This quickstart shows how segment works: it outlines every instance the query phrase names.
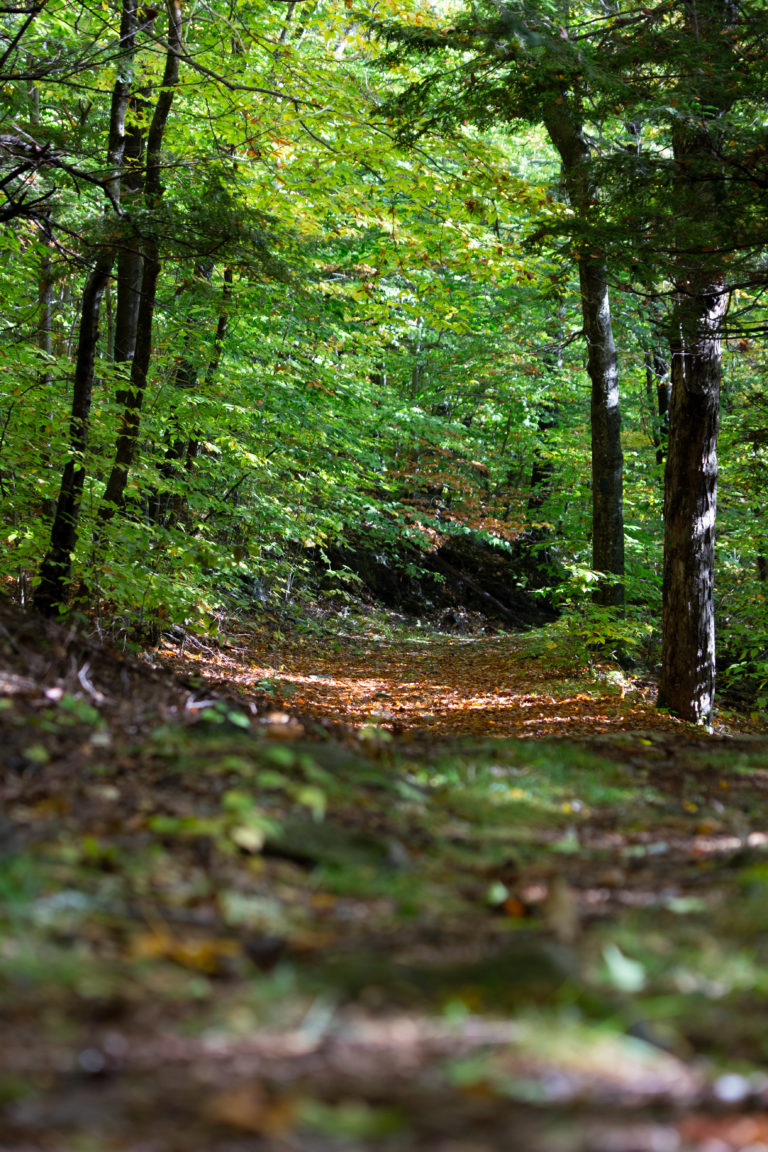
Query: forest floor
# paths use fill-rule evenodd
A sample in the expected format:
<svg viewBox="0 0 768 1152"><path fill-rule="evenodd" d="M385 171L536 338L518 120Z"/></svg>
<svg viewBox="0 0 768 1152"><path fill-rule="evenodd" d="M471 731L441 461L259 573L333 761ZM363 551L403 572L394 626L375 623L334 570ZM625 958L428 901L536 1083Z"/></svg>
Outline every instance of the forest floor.
<svg viewBox="0 0 768 1152"><path fill-rule="evenodd" d="M238 624L209 642L185 636L133 657L0 605L0 1152L493 1152L757 1152L768 1147L768 736L753 719L722 715L711 737L654 710L652 679L634 678L609 662L585 662L561 625L521 634L448 635L379 613L350 613L293 626Z"/></svg>

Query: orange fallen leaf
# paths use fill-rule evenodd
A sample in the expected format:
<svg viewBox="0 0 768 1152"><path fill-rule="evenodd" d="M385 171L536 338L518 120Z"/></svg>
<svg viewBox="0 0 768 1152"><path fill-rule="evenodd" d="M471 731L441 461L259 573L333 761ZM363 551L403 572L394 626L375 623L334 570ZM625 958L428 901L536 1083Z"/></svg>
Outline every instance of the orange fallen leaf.
<svg viewBox="0 0 768 1152"><path fill-rule="evenodd" d="M269 1136L284 1136L292 1130L295 1122L297 1100L293 1095L268 1093L263 1086L257 1083L243 1083L216 1093L204 1102L202 1112L205 1120L244 1131Z"/></svg>
<svg viewBox="0 0 768 1152"><path fill-rule="evenodd" d="M139 934L133 941L131 950L134 959L167 959L185 968L213 975L219 974L235 958L240 955L240 944L235 940L212 937L192 938L177 938L163 928Z"/></svg>
<svg viewBox="0 0 768 1152"><path fill-rule="evenodd" d="M506 914L514 918L524 918L527 914L527 910L525 904L515 896L511 895L502 903L502 908Z"/></svg>

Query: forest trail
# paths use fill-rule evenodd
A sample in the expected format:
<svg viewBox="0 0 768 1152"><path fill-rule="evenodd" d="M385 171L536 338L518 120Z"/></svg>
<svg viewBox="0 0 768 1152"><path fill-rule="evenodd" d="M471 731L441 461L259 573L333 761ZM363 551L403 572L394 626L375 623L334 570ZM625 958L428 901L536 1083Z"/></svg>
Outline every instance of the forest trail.
<svg viewBox="0 0 768 1152"><path fill-rule="evenodd" d="M310 716L335 719L356 728L372 725L396 735L418 733L440 740L459 738L577 736L599 732L647 730L681 732L686 727L655 709L656 684L650 679L625 673L610 659L596 659L592 664L546 632L490 635L459 635L389 623L377 617L356 632L295 636L289 639L247 634L220 647L194 641L182 652L161 652L163 662L178 671L199 672L215 683L225 680L247 695L252 688L267 689L292 710Z"/></svg>
<svg viewBox="0 0 768 1152"><path fill-rule="evenodd" d="M511 636L446 636L381 616L353 629L344 618L317 631L244 628L212 641L189 637L135 660L6 606L0 609L0 1030L0 1152L428 1152L744 1152L768 1145L768 1089L763 1005L768 986L768 746L762 736L710 737L653 712L646 685L607 665L586 664L556 629Z"/></svg>

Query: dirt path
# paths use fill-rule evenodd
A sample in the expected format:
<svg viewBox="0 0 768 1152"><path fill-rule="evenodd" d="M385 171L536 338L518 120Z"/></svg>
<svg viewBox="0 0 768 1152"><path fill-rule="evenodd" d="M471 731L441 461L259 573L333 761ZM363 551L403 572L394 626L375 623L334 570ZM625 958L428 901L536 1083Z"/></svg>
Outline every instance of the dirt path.
<svg viewBox="0 0 768 1152"><path fill-rule="evenodd" d="M0 1152L490 1152L501 1147L537 1152L756 1152L768 1146L765 1009L768 992L768 749L761 737L707 738L654 713L648 684L633 682L613 666L582 667L556 633L515 637L423 636L400 627L232 637L220 648L189 640L162 658L181 678L128 661L59 629L9 616L0 618L0 713L5 733L0 758Z"/></svg>
<svg viewBox="0 0 768 1152"><path fill-rule="evenodd" d="M183 654L188 663L166 654L172 667L200 670L215 682L225 678L245 691L266 687L293 710L321 717L332 717L354 726L375 725L396 734L418 731L435 738L578 736L597 732L650 730L679 732L685 727L654 709L656 685L647 678L626 673L610 661L597 661L591 666L560 642L539 635L459 636L400 628L388 635L378 634L374 625L363 633L296 637L290 642L247 636L224 649L199 645Z"/></svg>

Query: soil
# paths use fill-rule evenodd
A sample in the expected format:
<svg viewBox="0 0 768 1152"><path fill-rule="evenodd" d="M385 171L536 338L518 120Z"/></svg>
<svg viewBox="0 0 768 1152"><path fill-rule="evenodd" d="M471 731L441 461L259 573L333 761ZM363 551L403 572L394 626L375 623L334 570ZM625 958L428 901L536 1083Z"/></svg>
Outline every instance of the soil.
<svg viewBox="0 0 768 1152"><path fill-rule="evenodd" d="M558 613L540 590L543 583L556 583L561 575L538 562L528 540L522 537L513 544L493 546L472 534L438 537L433 547L399 547L395 556L383 548L375 552L367 543L329 549L328 558L332 572L351 572L358 580L357 591L365 591L383 606L417 617L435 618L449 630L463 631L503 625L507 628L520 629L540 626L557 618Z"/></svg>

